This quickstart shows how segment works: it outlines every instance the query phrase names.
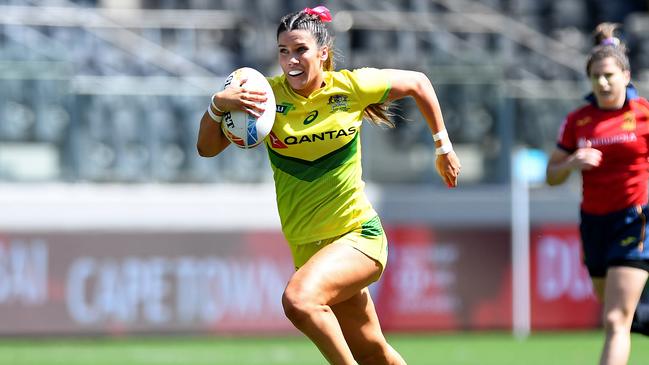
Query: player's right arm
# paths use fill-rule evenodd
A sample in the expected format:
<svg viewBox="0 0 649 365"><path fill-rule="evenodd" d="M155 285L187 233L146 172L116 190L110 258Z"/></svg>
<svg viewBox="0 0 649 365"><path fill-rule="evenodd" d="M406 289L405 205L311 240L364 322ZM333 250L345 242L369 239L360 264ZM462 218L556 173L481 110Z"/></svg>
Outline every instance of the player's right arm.
<svg viewBox="0 0 649 365"><path fill-rule="evenodd" d="M572 170L589 170L600 165L602 157L601 151L591 147L590 143L585 147L579 148L572 154L558 148L554 150L549 159L546 170L546 182L551 186L561 184L567 180Z"/></svg>
<svg viewBox="0 0 649 365"><path fill-rule="evenodd" d="M214 120L206 110L201 119L200 124L197 142L197 150L199 155L203 157L211 157L215 156L225 149L230 143L223 133L221 127L221 122Z"/></svg>
<svg viewBox="0 0 649 365"><path fill-rule="evenodd" d="M198 155L205 157L212 157L217 155L225 149L230 143L223 133L221 127L222 114L227 111L234 110L243 110L257 117L261 116L265 109L258 104L267 100L264 91L248 90L243 86L247 80L243 79L240 85L232 85L213 95L211 103L208 107L216 117L216 119L206 110L201 119L199 130L197 145Z"/></svg>
<svg viewBox="0 0 649 365"><path fill-rule="evenodd" d="M552 153L548 161L546 169L546 180L547 184L552 186L561 184L567 180L571 173L572 169L567 162L567 160L570 155L566 152L559 149L555 149Z"/></svg>

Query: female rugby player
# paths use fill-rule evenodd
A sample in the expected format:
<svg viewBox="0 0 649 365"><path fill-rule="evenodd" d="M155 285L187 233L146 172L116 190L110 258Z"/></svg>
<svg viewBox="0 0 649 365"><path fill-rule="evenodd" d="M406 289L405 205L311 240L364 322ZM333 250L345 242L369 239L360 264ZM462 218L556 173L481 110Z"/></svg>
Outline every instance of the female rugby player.
<svg viewBox="0 0 649 365"><path fill-rule="evenodd" d="M277 105L275 124L265 142L274 176L277 203L283 232L290 246L296 269L287 285L282 298L285 314L296 327L311 339L331 364L405 364L405 360L385 341L367 285L379 279L387 263L387 240L378 216L364 193L364 183L361 177L361 126L364 117L376 123L392 125L386 113L386 104L400 98L413 97L430 128L436 145L436 169L449 188L457 185L460 164L445 128L439 103L430 81L423 73L403 70L366 68L334 71L333 56L333 42L325 23L331 21L331 14L324 6L299 11L283 16L277 30L278 58L283 74L269 79ZM212 103L201 119L197 146L200 156L215 156L230 144L221 132L221 114L230 110L245 110L257 116L264 112L257 103L266 101L264 93L248 89L244 83L214 93Z"/></svg>
<svg viewBox="0 0 649 365"><path fill-rule="evenodd" d="M587 104L569 114L561 127L557 148L549 159L546 176L548 184L555 185L565 182L573 169L581 172L583 185L580 230L585 264L589 271L595 291L604 304L603 322L606 336L600 360L601 365L619 365L627 363L630 351L630 332L635 310L649 274L649 242L647 238L647 186L649 171L649 102L638 95L631 83L629 62L624 45L614 34L616 25L604 22L595 30L595 45L587 59L586 72L591 81L592 92L587 98ZM633 328L640 333L647 325L648 318L640 310Z"/></svg>

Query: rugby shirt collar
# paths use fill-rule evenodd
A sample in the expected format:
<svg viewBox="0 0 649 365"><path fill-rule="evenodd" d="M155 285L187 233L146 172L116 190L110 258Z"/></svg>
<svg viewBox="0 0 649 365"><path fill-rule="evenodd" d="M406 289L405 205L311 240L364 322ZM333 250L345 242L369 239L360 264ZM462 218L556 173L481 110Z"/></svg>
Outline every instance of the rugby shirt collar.
<svg viewBox="0 0 649 365"><path fill-rule="evenodd" d="M625 105L627 101L637 99L639 96L638 92L634 85L630 82L627 86L626 91L626 96ZM593 105L593 106L598 107L595 95L592 92L587 95L583 98L586 100Z"/></svg>

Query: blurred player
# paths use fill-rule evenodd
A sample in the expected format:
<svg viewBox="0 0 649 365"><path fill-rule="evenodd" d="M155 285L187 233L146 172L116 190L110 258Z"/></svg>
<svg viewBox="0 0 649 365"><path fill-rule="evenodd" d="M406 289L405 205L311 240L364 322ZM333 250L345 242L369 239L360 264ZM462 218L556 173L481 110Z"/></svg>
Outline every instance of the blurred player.
<svg viewBox="0 0 649 365"><path fill-rule="evenodd" d="M363 191L360 134L363 115L377 123L392 126L386 113L386 103L409 96L413 97L431 130L436 144L436 169L449 188L457 185L460 164L446 132L438 100L429 79L422 73L412 71L365 68L352 71L333 71L333 43L325 23L331 21L329 10L320 6L288 14L281 19L277 32L278 58L283 74L269 79L277 104L276 120L270 135L265 141L274 175L278 208L284 234L289 244L297 271L290 278L282 298L285 313L295 326L313 341L331 364L405 364L404 360L386 341L382 333L374 306L367 287L382 276L387 260L387 240L379 219ZM221 132L220 114L229 110L248 110L257 115L263 112L255 103L265 101L263 93L247 90L244 83L216 93L211 104L201 120L197 146L200 156L215 156L230 144Z"/></svg>
<svg viewBox="0 0 649 365"><path fill-rule="evenodd" d="M630 353L630 331L635 311L649 273L649 241L647 237L647 189L649 174L649 102L638 95L630 80L630 69L625 46L614 34L616 24L602 23L595 30L595 45L587 59L586 72L591 81L592 93L587 98L588 104L570 113L561 128L557 148L550 157L547 168L547 183L553 186L565 182L573 169L581 171L583 186L580 229L585 264L589 271L596 293L604 305L603 320L606 336L600 361L602 365L626 364ZM638 316L633 330L646 331L646 317ZM644 310L643 303L638 308Z"/></svg>

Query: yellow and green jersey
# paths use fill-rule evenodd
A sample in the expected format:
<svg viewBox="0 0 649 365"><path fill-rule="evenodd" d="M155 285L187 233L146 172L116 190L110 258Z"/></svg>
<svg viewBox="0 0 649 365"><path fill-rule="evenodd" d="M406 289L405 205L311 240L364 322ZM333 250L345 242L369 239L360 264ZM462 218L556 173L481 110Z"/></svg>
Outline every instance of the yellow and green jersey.
<svg viewBox="0 0 649 365"><path fill-rule="evenodd" d="M379 69L363 68L352 71L325 72L324 81L326 85L306 98L295 93L288 84L284 75L268 78L277 104L276 119L271 132L265 141L274 175L277 203L283 231L288 242L292 244L308 243L340 235L359 227L364 222L376 215L363 190L360 134L364 109L369 105L384 102L391 88L386 74Z"/></svg>

